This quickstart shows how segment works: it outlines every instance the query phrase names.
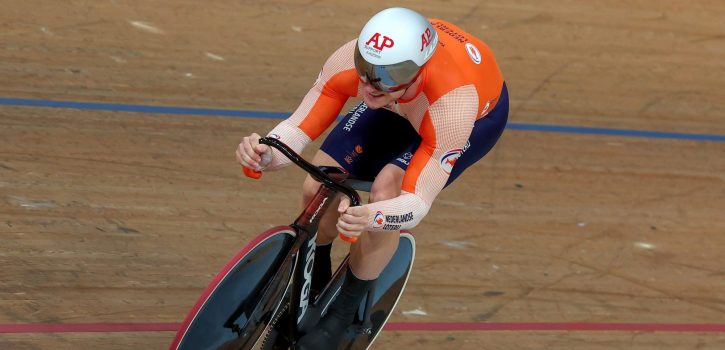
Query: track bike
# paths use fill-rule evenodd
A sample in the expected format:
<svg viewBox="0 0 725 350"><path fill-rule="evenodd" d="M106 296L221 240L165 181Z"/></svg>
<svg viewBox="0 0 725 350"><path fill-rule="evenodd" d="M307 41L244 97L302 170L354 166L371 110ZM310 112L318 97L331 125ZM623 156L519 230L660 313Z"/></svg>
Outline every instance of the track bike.
<svg viewBox="0 0 725 350"><path fill-rule="evenodd" d="M272 138L263 138L259 141L276 149L322 184L315 196L292 224L272 228L258 235L230 259L203 292L184 320L169 349L259 349L263 350L294 349L296 341L315 326L339 292L344 280L349 258L345 257L319 295L311 295L310 287L312 279L316 237L319 221L334 197L340 194L350 197L351 206L361 205L357 190L369 191L370 183L351 179L343 169L334 167L318 167L309 163L280 141ZM382 330L403 292L411 271L415 255L415 240L409 231L401 231L399 245L393 257L360 304L353 323L347 327L343 338L338 345L338 349L368 349Z"/></svg>

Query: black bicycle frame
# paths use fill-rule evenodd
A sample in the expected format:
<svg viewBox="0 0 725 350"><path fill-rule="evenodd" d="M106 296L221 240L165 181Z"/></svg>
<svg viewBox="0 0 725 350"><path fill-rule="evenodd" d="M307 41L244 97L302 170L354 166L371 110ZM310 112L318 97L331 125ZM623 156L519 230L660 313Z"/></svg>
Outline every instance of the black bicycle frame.
<svg viewBox="0 0 725 350"><path fill-rule="evenodd" d="M288 319L284 324L280 324L276 327L290 343L299 337L300 330L307 320L311 320L309 311L311 305L310 290L314 260L316 235L320 219L338 192L350 197L352 207L360 205L360 199L355 189L340 183L349 176L343 169L332 167L318 167L306 161L282 142L272 138L264 137L260 142L276 149L322 184L314 197L291 226L295 229L297 235L287 256L266 285L261 288L261 298L249 317L248 322L267 322L271 325L276 323L277 319L269 319L284 313L278 308L285 305L285 300L279 301L286 295L289 301ZM252 327L254 334L241 334L241 328L236 321L248 306L241 304L224 325L238 332L240 337L246 339L240 341L245 345L263 335L264 327ZM291 277L291 282L283 283ZM332 299L331 295L325 299Z"/></svg>

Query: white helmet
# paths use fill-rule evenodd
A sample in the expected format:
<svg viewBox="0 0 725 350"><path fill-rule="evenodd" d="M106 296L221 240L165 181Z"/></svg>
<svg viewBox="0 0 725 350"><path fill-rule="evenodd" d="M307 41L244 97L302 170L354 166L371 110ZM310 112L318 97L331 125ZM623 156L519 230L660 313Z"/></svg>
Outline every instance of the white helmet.
<svg viewBox="0 0 725 350"><path fill-rule="evenodd" d="M437 33L428 20L420 14L409 9L396 7L384 10L373 16L363 28L358 39L355 52L355 67L362 80L371 83L377 90L386 92L397 91L407 87L415 80L424 64L428 61L435 51L438 41Z"/></svg>

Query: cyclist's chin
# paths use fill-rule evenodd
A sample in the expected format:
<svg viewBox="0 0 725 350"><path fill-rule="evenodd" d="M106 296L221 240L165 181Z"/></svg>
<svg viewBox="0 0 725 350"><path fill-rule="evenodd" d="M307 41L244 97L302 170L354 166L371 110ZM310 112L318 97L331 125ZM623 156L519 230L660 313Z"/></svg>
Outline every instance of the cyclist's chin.
<svg viewBox="0 0 725 350"><path fill-rule="evenodd" d="M368 92L363 92L363 100L368 107L372 109L378 109L386 106L395 101L399 96L395 93L375 93L375 94Z"/></svg>

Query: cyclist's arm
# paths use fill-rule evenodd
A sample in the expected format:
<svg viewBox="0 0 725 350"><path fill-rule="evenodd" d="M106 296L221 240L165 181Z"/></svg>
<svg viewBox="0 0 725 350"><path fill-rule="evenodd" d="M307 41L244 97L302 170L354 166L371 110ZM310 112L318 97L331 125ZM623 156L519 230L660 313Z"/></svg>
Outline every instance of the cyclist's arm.
<svg viewBox="0 0 725 350"><path fill-rule="evenodd" d="M314 86L310 89L297 109L289 118L283 121L270 131L268 136L279 139L292 148L295 152L300 153L308 143L320 136L335 120L348 98L358 94L359 79L354 69L353 52L355 40L344 45L329 57L322 69ZM274 149L272 161L265 169L274 170L288 165L290 161Z"/></svg>
<svg viewBox="0 0 725 350"><path fill-rule="evenodd" d="M366 204L372 216L367 229L373 231L408 229L417 225L426 215L438 193L443 189L450 175L450 167L446 167L445 160L448 153L463 149L471 133L476 118L478 103L474 88L469 85L454 90L431 105L419 130L423 140L413 156L404 176L401 196L392 199Z"/></svg>

